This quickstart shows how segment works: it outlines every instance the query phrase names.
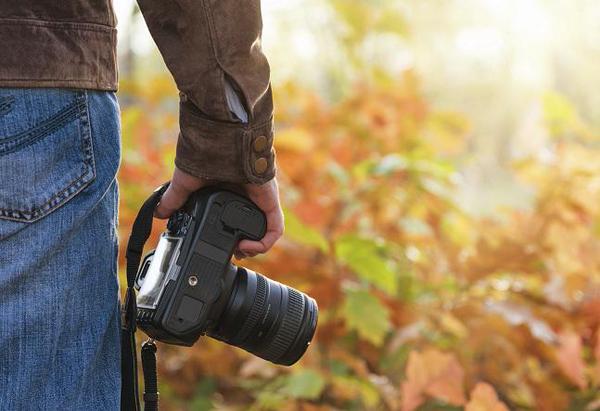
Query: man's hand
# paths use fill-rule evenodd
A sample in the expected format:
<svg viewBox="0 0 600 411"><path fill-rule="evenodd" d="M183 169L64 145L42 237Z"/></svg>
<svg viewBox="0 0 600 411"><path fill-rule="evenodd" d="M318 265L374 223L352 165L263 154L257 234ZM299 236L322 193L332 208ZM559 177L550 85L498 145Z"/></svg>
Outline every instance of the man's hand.
<svg viewBox="0 0 600 411"><path fill-rule="evenodd" d="M284 219L280 204L278 187L276 178L262 185L246 184L241 187L248 197L265 213L267 220L267 231L264 237L259 241L241 240L235 253L236 258L252 257L258 254L267 252L283 234L284 226ZM162 219L169 218L175 211L182 207L190 194L205 186L209 185L208 181L195 177L175 168L171 182L155 211L155 217Z"/></svg>

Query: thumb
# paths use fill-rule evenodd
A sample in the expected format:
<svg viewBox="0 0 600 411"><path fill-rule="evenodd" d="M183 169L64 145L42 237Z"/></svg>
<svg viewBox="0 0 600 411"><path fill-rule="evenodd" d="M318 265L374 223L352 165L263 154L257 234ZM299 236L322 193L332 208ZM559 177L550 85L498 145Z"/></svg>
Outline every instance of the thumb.
<svg viewBox="0 0 600 411"><path fill-rule="evenodd" d="M163 219L169 218L172 214L183 206L191 194L206 184L205 180L190 175L176 168L169 186L163 195L155 210L154 215L156 218Z"/></svg>
<svg viewBox="0 0 600 411"><path fill-rule="evenodd" d="M183 206L188 197L190 193L185 192L177 189L171 184L167 189L163 195L161 199L154 212L154 217L161 219L165 219L169 218L172 214Z"/></svg>

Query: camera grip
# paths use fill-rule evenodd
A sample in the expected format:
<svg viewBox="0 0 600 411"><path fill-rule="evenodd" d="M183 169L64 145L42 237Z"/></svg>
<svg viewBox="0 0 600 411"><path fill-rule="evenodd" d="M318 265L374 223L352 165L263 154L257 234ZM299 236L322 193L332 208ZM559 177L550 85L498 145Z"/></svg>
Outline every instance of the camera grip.
<svg viewBox="0 0 600 411"><path fill-rule="evenodd" d="M227 301L223 291L230 288L235 275L228 270L233 252L238 243L242 239L260 240L266 232L266 217L258 207L248 199L230 191L216 191L209 194L205 201L196 201L203 209L194 210L194 215L199 218L199 224L182 267L182 281L178 281L176 295L172 300L177 306L167 310L171 313L164 320L164 326L174 334L181 336L196 332L200 329L205 328L208 323L210 313L220 306L219 299Z"/></svg>

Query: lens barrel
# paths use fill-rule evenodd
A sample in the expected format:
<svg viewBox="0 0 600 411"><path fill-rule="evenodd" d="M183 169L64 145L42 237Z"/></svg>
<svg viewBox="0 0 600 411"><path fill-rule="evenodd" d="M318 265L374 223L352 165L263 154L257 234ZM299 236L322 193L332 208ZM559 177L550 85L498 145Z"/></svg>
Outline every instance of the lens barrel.
<svg viewBox="0 0 600 411"><path fill-rule="evenodd" d="M242 267L237 267L237 275L227 304L218 322L216 329L207 334L279 365L292 365L300 359L308 347L314 335L317 323L318 309L315 300L297 290L267 278L260 274Z"/></svg>

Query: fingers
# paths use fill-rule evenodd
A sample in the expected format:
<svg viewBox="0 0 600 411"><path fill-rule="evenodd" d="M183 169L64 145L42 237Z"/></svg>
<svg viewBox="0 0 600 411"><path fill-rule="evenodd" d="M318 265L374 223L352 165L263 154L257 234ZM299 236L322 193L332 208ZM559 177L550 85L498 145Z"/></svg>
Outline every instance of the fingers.
<svg viewBox="0 0 600 411"><path fill-rule="evenodd" d="M267 221L267 231L264 237L260 241L242 240L238 246L238 252L247 256L255 256L256 254L265 253L272 248L275 243L280 239L284 231L284 217L278 200L270 212L266 213Z"/></svg>
<svg viewBox="0 0 600 411"><path fill-rule="evenodd" d="M253 256L259 254L265 253L272 248L272 247L281 236L281 233L273 232L268 232L260 241L242 240L238 246L239 251L248 256Z"/></svg>
<svg viewBox="0 0 600 411"><path fill-rule="evenodd" d="M167 219L176 211L182 207L188 199L189 195L205 185L206 185L206 181L188 174L176 168L175 168L171 183L163 195L154 213L155 217L161 219Z"/></svg>
<svg viewBox="0 0 600 411"><path fill-rule="evenodd" d="M267 228L265 236L260 241L243 240L239 243L235 253L236 258L240 259L268 252L282 236L284 229L284 218L279 199L279 193L276 178L262 185L246 184L244 188L247 194L265 214L267 221ZM154 212L155 218L166 219L183 206L192 193L207 185L207 181L193 176L175 168L171 182Z"/></svg>
<svg viewBox="0 0 600 411"><path fill-rule="evenodd" d="M279 193L277 181L278 180L274 179L262 185L254 185L250 184L245 186L246 191L248 195L266 215L267 223L267 230L265 235L260 241L242 240L238 246L237 253L243 256L254 256L261 253L267 253L282 235L284 230L284 218L279 199Z"/></svg>
<svg viewBox="0 0 600 411"><path fill-rule="evenodd" d="M250 254L243 253L238 250L237 249L234 253L235 258L239 260L241 260L245 258L250 258L255 256L258 254L252 253L248 253Z"/></svg>
<svg viewBox="0 0 600 411"><path fill-rule="evenodd" d="M172 185L170 185L165 192L162 197L160 202L154 212L155 217L162 219L167 219L186 202L187 196L185 193L174 189Z"/></svg>

